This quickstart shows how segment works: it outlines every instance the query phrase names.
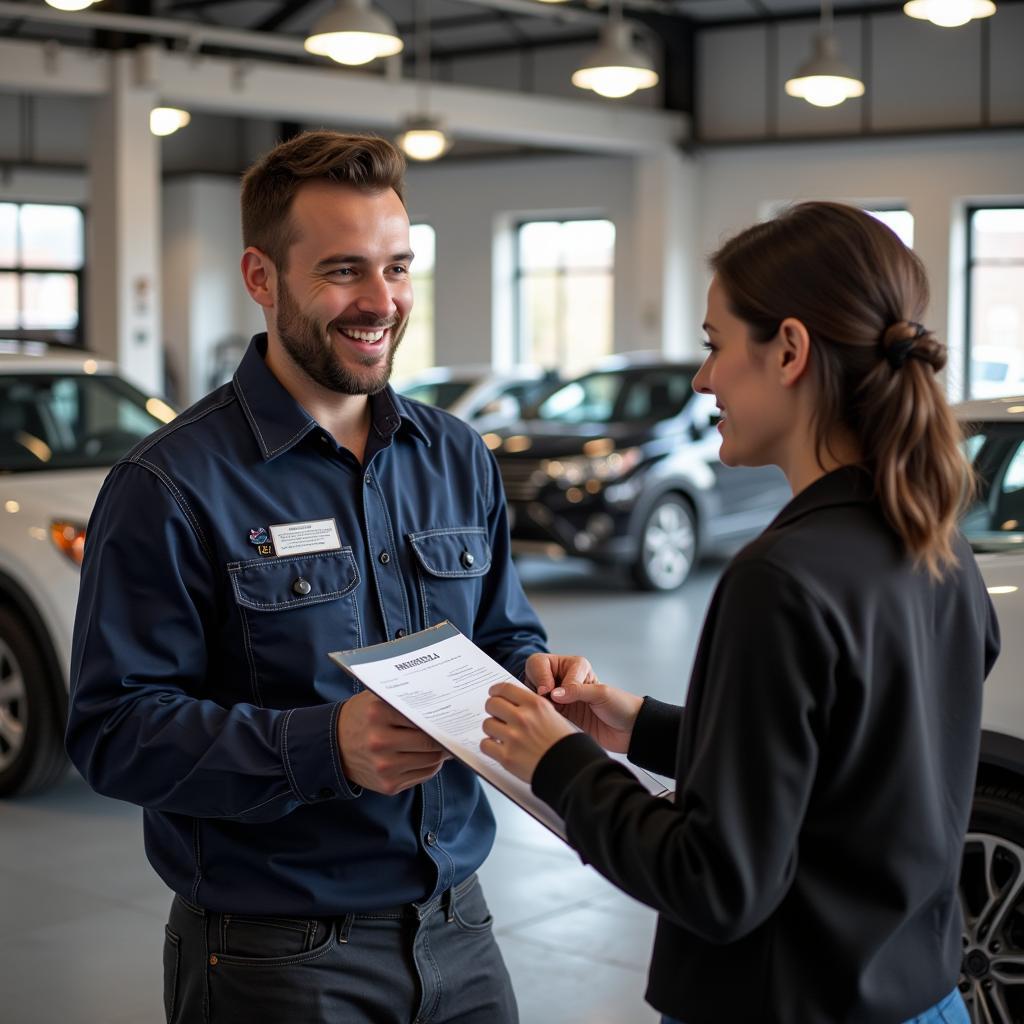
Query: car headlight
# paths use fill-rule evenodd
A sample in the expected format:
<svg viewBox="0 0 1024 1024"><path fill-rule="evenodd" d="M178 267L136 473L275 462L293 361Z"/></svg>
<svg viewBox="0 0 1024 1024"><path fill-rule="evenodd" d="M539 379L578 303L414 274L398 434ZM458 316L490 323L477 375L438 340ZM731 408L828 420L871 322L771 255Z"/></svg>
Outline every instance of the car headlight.
<svg viewBox="0 0 1024 1024"><path fill-rule="evenodd" d="M603 483L620 479L634 469L641 460L642 452L639 446L612 452L598 457L576 456L558 460L547 460L542 467L552 480L563 486L576 486L592 480Z"/></svg>
<svg viewBox="0 0 1024 1024"><path fill-rule="evenodd" d="M83 560L86 530L83 525L69 521L55 520L50 524L50 538L55 547L64 555L77 566L81 566Z"/></svg>

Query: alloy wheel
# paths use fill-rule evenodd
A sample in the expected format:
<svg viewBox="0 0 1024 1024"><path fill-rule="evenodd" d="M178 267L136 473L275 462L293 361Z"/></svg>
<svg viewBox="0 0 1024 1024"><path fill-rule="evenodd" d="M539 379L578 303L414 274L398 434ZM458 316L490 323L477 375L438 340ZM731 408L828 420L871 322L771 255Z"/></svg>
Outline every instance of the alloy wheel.
<svg viewBox="0 0 1024 1024"><path fill-rule="evenodd" d="M1024 848L1002 836L984 832L969 832L966 837L960 883L960 896L964 919L963 954L959 987L964 997L973 1024L1014 1024L1024 1021Z"/></svg>
<svg viewBox="0 0 1024 1024"><path fill-rule="evenodd" d="M10 767L20 754L24 746L26 733L28 706L24 676L19 662L8 644L0 637L0 772Z"/></svg>
<svg viewBox="0 0 1024 1024"><path fill-rule="evenodd" d="M653 510L644 530L642 555L647 575L657 590L672 590L681 585L691 570L695 554L695 532L691 516L678 499L670 499L662 502Z"/></svg>

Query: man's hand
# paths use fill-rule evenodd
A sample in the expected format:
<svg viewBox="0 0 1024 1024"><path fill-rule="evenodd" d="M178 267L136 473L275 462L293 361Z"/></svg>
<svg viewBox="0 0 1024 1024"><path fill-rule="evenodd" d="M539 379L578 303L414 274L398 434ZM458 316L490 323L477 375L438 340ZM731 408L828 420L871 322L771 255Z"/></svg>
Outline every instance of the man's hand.
<svg viewBox="0 0 1024 1024"><path fill-rule="evenodd" d="M537 653L529 656L525 668L525 680L539 695L544 696L557 687L574 683L581 684L594 681L594 677L590 662L584 657L543 653Z"/></svg>
<svg viewBox="0 0 1024 1024"><path fill-rule="evenodd" d="M481 751L494 759L519 779L529 783L542 756L560 739L575 732L550 702L517 683L500 683L491 687L485 709L491 717L484 720L483 727L486 737L480 744Z"/></svg>
<svg viewBox="0 0 1024 1024"><path fill-rule="evenodd" d="M450 755L437 743L373 693L364 690L346 701L341 708L337 729L343 773L349 781L364 788L386 795L394 795L425 781L435 775Z"/></svg>

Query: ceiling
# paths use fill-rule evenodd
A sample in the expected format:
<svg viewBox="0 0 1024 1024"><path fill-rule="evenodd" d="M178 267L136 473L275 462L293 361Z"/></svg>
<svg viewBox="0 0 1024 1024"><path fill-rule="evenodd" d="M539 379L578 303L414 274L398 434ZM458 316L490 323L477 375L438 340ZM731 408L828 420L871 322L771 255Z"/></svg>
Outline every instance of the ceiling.
<svg viewBox="0 0 1024 1024"><path fill-rule="evenodd" d="M417 16L429 19L432 54L439 60L580 43L595 39L606 10L605 0L570 0L566 3L542 3L537 0L373 0L394 19L406 43L405 60L414 59ZM316 19L331 8L332 0L101 0L89 12L131 14L255 32L301 41ZM685 33L717 23L784 20L798 16L814 16L819 8L813 0L625 0L626 16L649 22L660 33ZM58 22L8 18L0 20L0 35L18 38L55 38L67 42L116 48L127 44L122 33L88 31L71 27L72 14L66 27ZM835 11L899 10L901 4L892 0L833 0ZM41 6L44 0L14 0L27 11Z"/></svg>

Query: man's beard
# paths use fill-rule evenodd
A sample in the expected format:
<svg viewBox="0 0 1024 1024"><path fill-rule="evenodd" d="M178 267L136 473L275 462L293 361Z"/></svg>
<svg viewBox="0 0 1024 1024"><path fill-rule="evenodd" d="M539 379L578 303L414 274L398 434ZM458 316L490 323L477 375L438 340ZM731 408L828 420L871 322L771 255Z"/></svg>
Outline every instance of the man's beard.
<svg viewBox="0 0 1024 1024"><path fill-rule="evenodd" d="M373 394L382 390L390 379L394 358L408 323L365 316L360 323L340 318L323 327L315 320L303 314L294 298L283 281L279 281L277 297L277 333L286 351L296 365L320 386L339 393L353 395ZM390 328L394 339L384 361L368 356L360 360L358 356L352 356L362 367L347 367L335 352L331 332L341 325L362 330Z"/></svg>

